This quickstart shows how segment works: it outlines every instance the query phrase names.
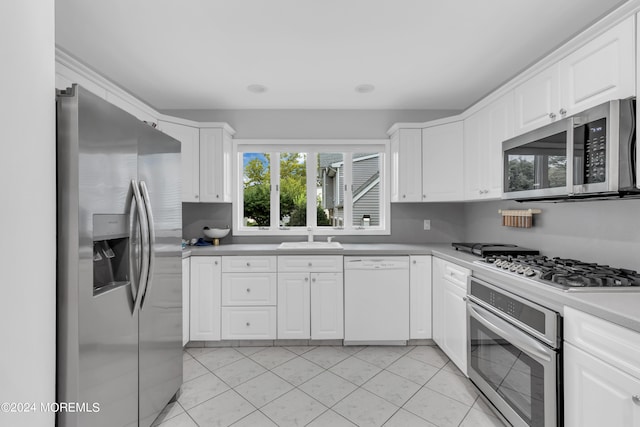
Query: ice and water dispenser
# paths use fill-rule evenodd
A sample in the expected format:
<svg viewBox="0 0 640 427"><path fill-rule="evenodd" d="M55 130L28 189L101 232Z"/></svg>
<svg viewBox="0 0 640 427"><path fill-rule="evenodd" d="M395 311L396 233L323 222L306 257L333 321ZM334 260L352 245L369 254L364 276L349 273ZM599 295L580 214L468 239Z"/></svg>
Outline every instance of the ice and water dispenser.
<svg viewBox="0 0 640 427"><path fill-rule="evenodd" d="M130 267L129 247L130 245L128 216L124 214L94 214L93 219L93 295L95 296L130 283L129 275Z"/></svg>

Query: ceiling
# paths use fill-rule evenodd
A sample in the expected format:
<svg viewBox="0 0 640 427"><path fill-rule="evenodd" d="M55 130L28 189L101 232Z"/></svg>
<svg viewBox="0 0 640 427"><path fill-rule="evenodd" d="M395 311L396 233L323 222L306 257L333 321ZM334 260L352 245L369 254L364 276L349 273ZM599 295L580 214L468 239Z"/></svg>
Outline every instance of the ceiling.
<svg viewBox="0 0 640 427"><path fill-rule="evenodd" d="M624 1L618 0L287 0L112 0L106 1L56 0L56 45L157 109L465 109ZM357 94L355 87L364 84L376 86L373 92ZM246 88L254 84L267 86L265 93L252 93Z"/></svg>

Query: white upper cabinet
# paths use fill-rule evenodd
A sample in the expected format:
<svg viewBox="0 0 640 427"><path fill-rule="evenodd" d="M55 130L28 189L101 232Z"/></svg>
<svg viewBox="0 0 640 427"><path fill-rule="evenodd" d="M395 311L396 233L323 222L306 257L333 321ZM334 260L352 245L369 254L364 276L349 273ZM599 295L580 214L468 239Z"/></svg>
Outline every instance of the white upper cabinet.
<svg viewBox="0 0 640 427"><path fill-rule="evenodd" d="M392 202L418 202L422 201L422 129L400 129L393 134L391 139L392 171Z"/></svg>
<svg viewBox="0 0 640 427"><path fill-rule="evenodd" d="M552 122L558 118L559 102L559 77L557 69L557 65L553 65L538 74L514 89L515 103L515 131L517 135L537 128Z"/></svg>
<svg viewBox="0 0 640 427"><path fill-rule="evenodd" d="M392 173L392 202L455 201L463 200L463 121L459 121L425 128L400 128L391 135Z"/></svg>
<svg viewBox="0 0 640 427"><path fill-rule="evenodd" d="M225 127L200 128L161 120L157 122L159 130L182 142L182 202L231 202L231 163L232 135Z"/></svg>
<svg viewBox="0 0 640 427"><path fill-rule="evenodd" d="M165 121L159 121L158 126L161 131L181 142L181 157L182 179L182 202L199 202L200 181L199 170L200 170L199 161L199 142L200 134L198 128Z"/></svg>
<svg viewBox="0 0 640 427"><path fill-rule="evenodd" d="M513 136L513 91L505 95L468 118L464 122L464 199L471 200L500 198L502 190L502 142Z"/></svg>
<svg viewBox="0 0 640 427"><path fill-rule="evenodd" d="M422 201L458 201L464 198L463 180L463 122L460 121L422 129Z"/></svg>
<svg viewBox="0 0 640 427"><path fill-rule="evenodd" d="M521 134L612 99L620 99L635 96L635 32L634 17L629 17L556 63L515 88L515 134Z"/></svg>
<svg viewBox="0 0 640 427"><path fill-rule="evenodd" d="M630 17L617 25L560 61L559 67L561 86L561 104L560 114L565 110L567 115L571 115L612 99L622 99L635 95L635 34L634 17Z"/></svg>
<svg viewBox="0 0 640 427"><path fill-rule="evenodd" d="M200 202L231 202L231 159L232 141L231 134L222 128L200 128Z"/></svg>

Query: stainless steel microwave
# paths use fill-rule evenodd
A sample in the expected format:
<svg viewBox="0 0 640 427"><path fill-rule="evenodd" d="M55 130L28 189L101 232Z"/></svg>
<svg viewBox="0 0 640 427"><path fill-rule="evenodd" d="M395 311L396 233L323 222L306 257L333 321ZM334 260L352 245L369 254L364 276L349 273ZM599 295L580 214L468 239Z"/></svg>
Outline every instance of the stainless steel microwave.
<svg viewBox="0 0 640 427"><path fill-rule="evenodd" d="M635 98L608 102L503 142L504 177L503 182L503 198L519 200L550 200L618 197L628 195L640 195L640 181L638 167L640 163L640 151L636 149L635 108Z"/></svg>

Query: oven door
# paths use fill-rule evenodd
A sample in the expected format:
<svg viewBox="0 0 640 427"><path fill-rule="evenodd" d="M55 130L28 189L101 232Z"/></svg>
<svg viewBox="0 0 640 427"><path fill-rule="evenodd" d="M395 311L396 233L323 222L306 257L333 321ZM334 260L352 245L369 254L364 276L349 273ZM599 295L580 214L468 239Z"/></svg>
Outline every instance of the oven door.
<svg viewBox="0 0 640 427"><path fill-rule="evenodd" d="M468 373L470 378L492 403L513 426L521 426L552 427L559 426L559 362L557 351L550 348L491 312L468 300L467 311L469 337L468 342Z"/></svg>

